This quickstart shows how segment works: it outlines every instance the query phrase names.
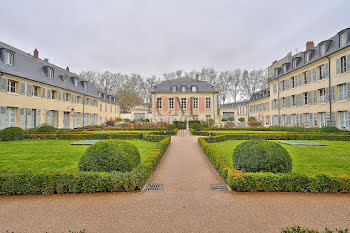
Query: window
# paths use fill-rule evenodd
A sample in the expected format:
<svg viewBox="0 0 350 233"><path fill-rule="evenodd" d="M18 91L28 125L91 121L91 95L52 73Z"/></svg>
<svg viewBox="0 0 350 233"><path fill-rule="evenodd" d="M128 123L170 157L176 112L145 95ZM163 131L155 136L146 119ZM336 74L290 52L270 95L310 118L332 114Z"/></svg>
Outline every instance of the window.
<svg viewBox="0 0 350 233"><path fill-rule="evenodd" d="M286 99L284 96L282 99L282 104L281 108L287 107L286 106Z"/></svg>
<svg viewBox="0 0 350 233"><path fill-rule="evenodd" d="M77 87L78 85L78 79L76 78L74 78L74 86Z"/></svg>
<svg viewBox="0 0 350 233"><path fill-rule="evenodd" d="M58 91L52 90L52 92L51 99L58 100Z"/></svg>
<svg viewBox="0 0 350 233"><path fill-rule="evenodd" d="M296 100L295 95L293 95L291 96L292 106L296 106Z"/></svg>
<svg viewBox="0 0 350 233"><path fill-rule="evenodd" d="M111 105L110 107L110 113L114 112L113 111L113 107Z"/></svg>
<svg viewBox="0 0 350 233"><path fill-rule="evenodd" d="M77 103L80 104L81 102L81 97L79 96L77 96ZM101 106L101 112L102 110L102 104Z"/></svg>
<svg viewBox="0 0 350 233"><path fill-rule="evenodd" d="M340 128L345 129L347 128L347 113L346 111L343 111L339 112L339 126Z"/></svg>
<svg viewBox="0 0 350 233"><path fill-rule="evenodd" d="M308 63L310 60L310 52L306 52L304 55L305 63Z"/></svg>
<svg viewBox="0 0 350 233"><path fill-rule="evenodd" d="M5 54L5 60L4 62L8 65L13 65L14 63L14 54L12 52L6 51Z"/></svg>
<svg viewBox="0 0 350 233"><path fill-rule="evenodd" d="M209 109L211 108L211 98L206 98L206 108Z"/></svg>
<svg viewBox="0 0 350 233"><path fill-rule="evenodd" d="M192 86L192 92L196 92L197 91L197 87L196 86Z"/></svg>
<svg viewBox="0 0 350 233"><path fill-rule="evenodd" d="M107 108L108 108L106 104L105 106L105 112L107 112Z"/></svg>
<svg viewBox="0 0 350 233"><path fill-rule="evenodd" d="M49 68L48 73L48 77L50 78L54 78L54 70L51 68Z"/></svg>
<svg viewBox="0 0 350 233"><path fill-rule="evenodd" d="M176 86L172 86L172 92L176 92L177 89Z"/></svg>
<svg viewBox="0 0 350 233"><path fill-rule="evenodd" d="M319 48L320 50L320 55L323 56L325 55L326 51L326 43L322 43Z"/></svg>
<svg viewBox="0 0 350 233"><path fill-rule="evenodd" d="M347 71L346 66L347 61L346 60L346 56L344 56L340 58L341 63L339 64L341 65L340 68L340 73L342 74L346 72Z"/></svg>
<svg viewBox="0 0 350 233"><path fill-rule="evenodd" d="M339 85L338 86L338 100L345 100L346 90L346 86L345 84L341 84Z"/></svg>
<svg viewBox="0 0 350 233"><path fill-rule="evenodd" d="M182 86L181 88L182 92L186 92L186 86Z"/></svg>
<svg viewBox="0 0 350 233"><path fill-rule="evenodd" d="M117 107L115 107L114 112L115 113L117 113Z"/></svg>
<svg viewBox="0 0 350 233"><path fill-rule="evenodd" d="M295 69L297 65L297 60L295 57L292 62L292 69Z"/></svg>
<svg viewBox="0 0 350 233"><path fill-rule="evenodd" d="M276 94L277 92L277 83L274 83L273 86L273 93Z"/></svg>
<svg viewBox="0 0 350 233"><path fill-rule="evenodd" d="M193 98L193 108L196 109L198 108L198 98Z"/></svg>
<svg viewBox="0 0 350 233"><path fill-rule="evenodd" d="M278 69L275 69L275 77L278 77Z"/></svg>
<svg viewBox="0 0 350 233"><path fill-rule="evenodd" d="M169 98L169 108L172 109L174 108L174 98Z"/></svg>
<svg viewBox="0 0 350 233"><path fill-rule="evenodd" d="M38 97L40 97L40 87L38 86L33 86L34 93L33 96Z"/></svg>
<svg viewBox="0 0 350 233"><path fill-rule="evenodd" d="M181 98L181 107L182 109L186 109L187 105L186 98Z"/></svg>
<svg viewBox="0 0 350 233"><path fill-rule="evenodd" d="M16 125L16 110L18 109L14 108L7 108L7 113L6 111L7 115L6 117L7 119L7 127L15 127Z"/></svg>
<svg viewBox="0 0 350 233"><path fill-rule="evenodd" d="M306 91L304 94L303 92L304 101L304 105L308 105L309 103L308 94Z"/></svg>
<svg viewBox="0 0 350 233"><path fill-rule="evenodd" d="M10 80L8 80L8 92L11 93L16 93L16 81Z"/></svg>
<svg viewBox="0 0 350 233"><path fill-rule="evenodd" d="M211 119L211 115L206 115L206 121L209 121Z"/></svg>
<svg viewBox="0 0 350 233"><path fill-rule="evenodd" d="M325 88L321 88L323 89L319 89L319 103L325 103L326 97Z"/></svg>
<svg viewBox="0 0 350 233"><path fill-rule="evenodd" d="M162 109L162 98L157 98L157 107L158 109Z"/></svg>
<svg viewBox="0 0 350 233"><path fill-rule="evenodd" d="M305 72L301 75L303 75L303 84L307 84L308 82L307 72Z"/></svg>
<svg viewBox="0 0 350 233"><path fill-rule="evenodd" d="M193 115L193 120L198 120L198 115Z"/></svg>
<svg viewBox="0 0 350 233"><path fill-rule="evenodd" d="M291 77L290 82L291 80L291 87L294 88L295 86L295 78L297 77L293 76L295 77Z"/></svg>
<svg viewBox="0 0 350 233"><path fill-rule="evenodd" d="M284 64L283 67L283 72L286 73L287 73L287 68L288 68L287 64Z"/></svg>
<svg viewBox="0 0 350 233"><path fill-rule="evenodd" d="M325 73L325 71L324 67L325 69L324 65L318 67L319 76L319 80L321 80L325 78L324 71Z"/></svg>
<svg viewBox="0 0 350 233"><path fill-rule="evenodd" d="M327 125L326 118L326 113L325 112L321 112L320 115L320 126L323 127L321 126L326 126Z"/></svg>
<svg viewBox="0 0 350 233"><path fill-rule="evenodd" d="M344 32L340 34L339 41L340 47L342 47L346 45L347 43L348 37L346 32Z"/></svg>

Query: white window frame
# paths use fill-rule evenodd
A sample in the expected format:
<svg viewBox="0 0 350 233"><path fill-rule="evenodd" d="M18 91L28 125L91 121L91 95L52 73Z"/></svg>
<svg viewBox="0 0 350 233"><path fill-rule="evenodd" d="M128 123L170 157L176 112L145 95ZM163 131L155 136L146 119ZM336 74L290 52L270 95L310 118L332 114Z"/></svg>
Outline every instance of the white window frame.
<svg viewBox="0 0 350 233"><path fill-rule="evenodd" d="M181 98L181 107L182 109L186 109L187 107L187 99L185 98Z"/></svg>
<svg viewBox="0 0 350 233"><path fill-rule="evenodd" d="M208 97L206 99L206 109L211 109L211 99L212 98Z"/></svg>
<svg viewBox="0 0 350 233"><path fill-rule="evenodd" d="M169 98L169 109L173 109L174 107L174 98Z"/></svg>
<svg viewBox="0 0 350 233"><path fill-rule="evenodd" d="M194 109L198 109L198 98L193 98L193 107Z"/></svg>
<svg viewBox="0 0 350 233"><path fill-rule="evenodd" d="M177 88L175 85L173 86L172 87L172 92L176 92Z"/></svg>
<svg viewBox="0 0 350 233"><path fill-rule="evenodd" d="M321 56L325 55L326 51L326 43L322 43L319 48L320 50L320 54Z"/></svg>
<svg viewBox="0 0 350 233"><path fill-rule="evenodd" d="M38 86L33 85L33 96L36 97L40 97L40 92L41 94L40 90L40 87Z"/></svg>
<svg viewBox="0 0 350 233"><path fill-rule="evenodd" d="M187 87L185 86L181 86L181 90L182 92L186 92L187 91Z"/></svg>
<svg viewBox="0 0 350 233"><path fill-rule="evenodd" d="M347 36L348 38L347 33L348 32L344 32L340 34L339 37L339 46L342 47L346 46L347 42Z"/></svg>
<svg viewBox="0 0 350 233"><path fill-rule="evenodd" d="M319 112L320 120L320 126L322 127L323 126L327 126L326 113L325 112L321 112L320 114Z"/></svg>
<svg viewBox="0 0 350 233"><path fill-rule="evenodd" d="M345 84L341 84L339 85L338 86L338 100L345 100L346 89L346 85Z"/></svg>
<svg viewBox="0 0 350 233"><path fill-rule="evenodd" d="M344 129L348 128L347 127L347 111L340 111L339 113L338 111L339 119L339 128Z"/></svg>
<svg viewBox="0 0 350 233"><path fill-rule="evenodd" d="M17 82L13 80L8 80L8 93L16 93L16 84Z"/></svg>
<svg viewBox="0 0 350 233"><path fill-rule="evenodd" d="M192 86L191 88L192 92L197 92L197 86Z"/></svg>
<svg viewBox="0 0 350 233"><path fill-rule="evenodd" d="M49 70L48 77L52 79L54 78L54 69L53 68L49 68Z"/></svg>
<svg viewBox="0 0 350 233"><path fill-rule="evenodd" d="M13 66L14 62L14 53L10 52L11 51L6 51L5 54L5 64Z"/></svg>
<svg viewBox="0 0 350 233"><path fill-rule="evenodd" d="M162 98L157 98L157 107L158 109L162 109Z"/></svg>
<svg viewBox="0 0 350 233"><path fill-rule="evenodd" d="M347 63L346 56L342 56L340 59L340 74L343 74L347 72Z"/></svg>
<svg viewBox="0 0 350 233"><path fill-rule="evenodd" d="M325 89L323 88L321 89L319 89L319 103L325 103L326 102L326 98Z"/></svg>

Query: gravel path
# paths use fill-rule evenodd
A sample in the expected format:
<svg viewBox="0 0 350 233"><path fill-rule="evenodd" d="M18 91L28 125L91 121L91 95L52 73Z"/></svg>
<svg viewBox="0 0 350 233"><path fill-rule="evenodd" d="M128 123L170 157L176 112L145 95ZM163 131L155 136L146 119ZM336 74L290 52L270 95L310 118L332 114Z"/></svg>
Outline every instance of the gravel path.
<svg viewBox="0 0 350 233"><path fill-rule="evenodd" d="M210 184L223 183L208 161L197 143L197 137L191 136L182 137L174 136L167 152L152 177L149 183L159 183L164 185L162 191L145 191L138 193L108 193L20 196L0 196L0 233L8 230L18 232L67 232L71 230L86 229L86 233L95 232L238 232L279 232L284 227L298 224L310 227L346 227L350 228L350 194L276 193L236 193L228 191L211 191Z"/></svg>

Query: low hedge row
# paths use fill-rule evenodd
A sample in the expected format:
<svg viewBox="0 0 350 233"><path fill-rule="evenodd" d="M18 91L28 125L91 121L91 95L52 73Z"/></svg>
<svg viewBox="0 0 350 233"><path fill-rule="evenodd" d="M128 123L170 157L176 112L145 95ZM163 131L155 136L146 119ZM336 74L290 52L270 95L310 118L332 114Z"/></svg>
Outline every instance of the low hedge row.
<svg viewBox="0 0 350 233"><path fill-rule="evenodd" d="M268 134L224 134L216 136L206 138L206 141L211 143L215 142L219 142L229 140L250 140L255 139L276 140L320 140L341 141L350 141L350 135L326 134L289 134L291 133L283 134L285 133L275 134L270 133Z"/></svg>
<svg viewBox="0 0 350 233"><path fill-rule="evenodd" d="M174 130L167 130L161 131L151 132L151 134L156 135L176 135L178 130L176 127Z"/></svg>
<svg viewBox="0 0 350 233"><path fill-rule="evenodd" d="M81 132L88 131L163 131L168 129L164 127L160 128L161 127L153 128L149 128L137 127L133 128L127 127L102 127L98 128L87 128L67 129L56 129L56 133L58 134L71 133ZM25 133L28 134L40 134L49 133L47 132L41 132L37 130L39 129L28 129L30 130L25 130Z"/></svg>
<svg viewBox="0 0 350 233"><path fill-rule="evenodd" d="M103 134L85 134L78 133L74 134L27 134L25 135L25 139L45 139L43 140L52 139L67 139L65 140L74 139L81 139L92 140L97 139L95 140L102 139L123 139L127 140L138 139L143 139L143 135L142 133L124 134L107 134L109 133Z"/></svg>
<svg viewBox="0 0 350 233"><path fill-rule="evenodd" d="M232 169L222 155L212 148L205 138L199 138L198 141L202 149L218 172L232 190L242 192L262 191L267 192L350 192L350 177L345 175L335 177L326 175L312 176L290 173L284 174L262 173L243 173L240 171Z"/></svg>
<svg viewBox="0 0 350 233"><path fill-rule="evenodd" d="M147 134L147 133L143 135L143 139L147 141L158 142L164 139L165 138L170 137L166 135L159 135L149 134L151 133Z"/></svg>
<svg viewBox="0 0 350 233"><path fill-rule="evenodd" d="M132 171L123 173L119 172L114 173L92 172L79 172L72 174L50 173L22 173L0 174L0 194L3 195L30 194L45 194L68 193L81 193L104 192L111 192L134 191L139 190L142 188L149 178L161 159L170 143L170 137L165 137L156 147L151 153L149 157L138 167Z"/></svg>

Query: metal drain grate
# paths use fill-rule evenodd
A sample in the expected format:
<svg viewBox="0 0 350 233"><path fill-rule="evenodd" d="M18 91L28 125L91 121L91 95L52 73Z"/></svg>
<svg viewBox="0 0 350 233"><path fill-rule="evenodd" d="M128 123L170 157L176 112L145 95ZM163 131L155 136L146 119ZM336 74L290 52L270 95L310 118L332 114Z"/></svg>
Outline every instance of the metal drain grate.
<svg viewBox="0 0 350 233"><path fill-rule="evenodd" d="M228 189L226 185L224 184L211 184L210 186L212 190L225 191L229 190Z"/></svg>
<svg viewBox="0 0 350 233"><path fill-rule="evenodd" d="M163 185L161 184L147 184L145 188L145 190L152 191L157 191L162 189Z"/></svg>

